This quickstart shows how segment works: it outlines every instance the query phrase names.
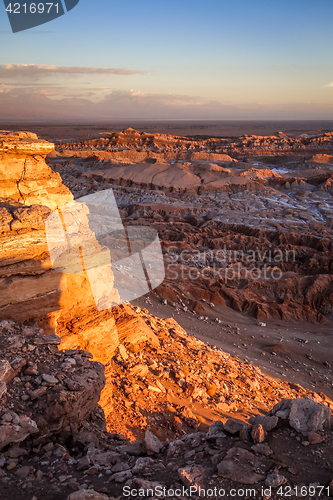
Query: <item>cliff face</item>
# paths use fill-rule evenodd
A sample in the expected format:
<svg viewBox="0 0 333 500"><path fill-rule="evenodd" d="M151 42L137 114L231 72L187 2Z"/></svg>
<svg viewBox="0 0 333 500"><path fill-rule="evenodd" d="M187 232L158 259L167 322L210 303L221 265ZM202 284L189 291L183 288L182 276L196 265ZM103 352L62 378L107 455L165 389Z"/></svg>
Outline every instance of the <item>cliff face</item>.
<svg viewBox="0 0 333 500"><path fill-rule="evenodd" d="M8 197L21 203L26 206L36 204L44 205L52 209L55 209L73 200L72 195L68 189L63 186L60 175L50 170L44 161L46 156L54 149L54 145L43 140L39 140L35 134L24 132L11 133L4 131L0 131L0 197Z"/></svg>
<svg viewBox="0 0 333 500"><path fill-rule="evenodd" d="M87 273L83 272L73 274L57 272L52 266L46 239L45 222L55 208L59 208L73 201L72 193L62 184L60 175L52 171L46 164L44 160L47 153L53 150L53 144L38 140L35 134L23 133L10 134L5 132L0 136L0 210L0 318L18 321L37 320L39 325L48 333L57 333L66 338L67 345L72 343L67 339L73 335L80 335L80 341L75 340L75 344L83 343L96 354L96 359L103 361L111 355L116 347L118 338L115 328L115 322L108 310L98 311ZM105 339L103 351L94 347L102 335ZM100 245L96 241L90 245L90 252L100 251ZM88 226L84 229L93 235ZM108 276L108 280L112 282L112 276Z"/></svg>

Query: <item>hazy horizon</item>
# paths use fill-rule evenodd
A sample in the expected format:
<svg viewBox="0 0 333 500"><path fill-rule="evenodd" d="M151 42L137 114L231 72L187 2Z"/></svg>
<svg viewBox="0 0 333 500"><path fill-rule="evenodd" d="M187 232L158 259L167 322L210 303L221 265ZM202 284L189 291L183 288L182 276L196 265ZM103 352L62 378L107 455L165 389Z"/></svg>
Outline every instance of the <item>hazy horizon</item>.
<svg viewBox="0 0 333 500"><path fill-rule="evenodd" d="M205 4L200 0L177 2L173 0L158 2L147 0L139 3L132 0L117 3L101 0L98 4L84 0L80 0L75 9L45 25L15 34L11 32L4 5L0 6L3 11L0 21L0 39L2 50L0 62L0 120L70 119L74 120L131 119L290 119L323 120L333 118L333 62L331 57L333 4L323 0L314 4L309 0L289 2L282 0L275 5L262 0L233 2L213 0Z"/></svg>
<svg viewBox="0 0 333 500"><path fill-rule="evenodd" d="M293 136L298 136L302 134L316 135L319 131L324 132L333 131L333 120L324 121L320 120L224 120L121 120L87 121L61 120L45 121L41 120L31 121L13 120L11 121L0 121L0 130L11 130L15 131L28 130L35 133L40 137L52 142L57 140L76 139L92 137L97 137L101 134L116 132L120 132L128 128L133 128L141 132L167 134L178 136L205 137L238 137L244 134L251 135L273 135L280 131Z"/></svg>

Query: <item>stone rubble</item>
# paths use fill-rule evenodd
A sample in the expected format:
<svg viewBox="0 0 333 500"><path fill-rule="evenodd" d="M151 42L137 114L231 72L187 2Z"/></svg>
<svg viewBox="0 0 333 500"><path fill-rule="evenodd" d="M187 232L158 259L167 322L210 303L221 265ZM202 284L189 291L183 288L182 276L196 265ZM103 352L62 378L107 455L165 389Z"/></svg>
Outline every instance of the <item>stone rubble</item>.
<svg viewBox="0 0 333 500"><path fill-rule="evenodd" d="M272 487L273 495L276 488L285 485L293 487L299 483L298 477L303 466L313 468L306 471L313 480L319 466L326 475L327 492L333 475L333 464L330 460L333 435L327 423L332 411L324 403L309 397L289 399L285 398L268 412L252 416L248 422L232 417L224 421L218 419L211 425L201 424L180 433L173 429L173 437L165 440L157 427L146 428L141 441L130 442L123 434L107 432L104 417L98 406L99 396L105 381L103 365L91 360L89 354L82 350L62 352L58 350L60 339L55 336L47 338L40 329L3 321L0 325L2 379L6 379L7 391L0 399L0 436L9 436L0 443L0 481L6 488L17 487L38 498L69 500L103 500L122 497L123 487L147 491L159 487L171 488L175 486L230 489L253 484L256 488ZM295 429L291 424L304 413L304 408L312 408L306 423L309 447L302 448L304 426ZM303 448L303 453L287 455L280 448L285 441L293 449ZM298 412L291 421L284 409L293 405ZM117 355L123 364L131 359L131 351L126 351L127 356ZM35 386L44 390L39 397L31 398ZM264 437L264 443L257 444L257 428ZM183 335L183 341L194 342L192 338ZM313 453L317 456L314 468ZM76 363L67 363L72 358ZM317 441L315 435L323 438Z"/></svg>

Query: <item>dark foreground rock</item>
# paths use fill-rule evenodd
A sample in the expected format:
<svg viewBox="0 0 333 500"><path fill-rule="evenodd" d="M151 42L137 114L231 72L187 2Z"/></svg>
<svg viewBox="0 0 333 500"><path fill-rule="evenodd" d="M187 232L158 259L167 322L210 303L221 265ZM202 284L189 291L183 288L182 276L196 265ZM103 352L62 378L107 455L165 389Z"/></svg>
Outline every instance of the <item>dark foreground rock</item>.
<svg viewBox="0 0 333 500"><path fill-rule="evenodd" d="M5 387L0 400L0 451L9 444L18 443L30 438L34 445L45 442L53 438L63 439L78 432L82 422L95 410L105 381L103 365L89 360L92 356L85 351L59 352L60 338L52 335L44 336L42 330L34 327L20 327L9 321L2 321L0 325L0 380Z"/></svg>

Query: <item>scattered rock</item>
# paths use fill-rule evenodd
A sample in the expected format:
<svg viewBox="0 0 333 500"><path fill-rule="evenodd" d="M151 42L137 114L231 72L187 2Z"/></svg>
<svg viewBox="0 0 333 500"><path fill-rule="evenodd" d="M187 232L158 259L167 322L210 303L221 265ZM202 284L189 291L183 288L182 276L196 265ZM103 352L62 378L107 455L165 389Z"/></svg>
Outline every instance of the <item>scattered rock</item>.
<svg viewBox="0 0 333 500"><path fill-rule="evenodd" d="M284 476L277 474L269 474L266 479L265 481L265 485L268 487L276 488L286 483L288 481L287 480Z"/></svg>
<svg viewBox="0 0 333 500"><path fill-rule="evenodd" d="M202 466L198 465L193 465L178 469L178 475L180 479L185 487L192 487L190 486L196 487L199 491L199 487L204 488L204 482L206 478L209 474L210 470Z"/></svg>
<svg viewBox="0 0 333 500"><path fill-rule="evenodd" d="M263 443L263 442L265 439L265 433L262 425L258 423L257 423L252 426L251 434L252 438L255 443Z"/></svg>
<svg viewBox="0 0 333 500"><path fill-rule="evenodd" d="M183 429L183 424L179 417L175 416L173 419L172 424L174 429L177 433L181 433Z"/></svg>
<svg viewBox="0 0 333 500"><path fill-rule="evenodd" d="M252 425L259 424L260 424L265 432L268 432L272 430L277 426L278 422L278 417L276 416L262 416L258 415L258 416L250 418L249 423L254 424Z"/></svg>
<svg viewBox="0 0 333 500"><path fill-rule="evenodd" d="M274 453L273 452L269 446L265 443L262 443L254 445L251 448L254 452L265 456L269 456Z"/></svg>
<svg viewBox="0 0 333 500"><path fill-rule="evenodd" d="M147 429L146 428L144 439L144 444L148 455L152 454L156 454L160 452L163 447L163 445L159 439L151 432Z"/></svg>
<svg viewBox="0 0 333 500"><path fill-rule="evenodd" d="M129 479L133 478L132 477L132 474L130 470L126 470L126 471L116 473L111 476L110 480L112 481L112 480L118 483L123 483Z"/></svg>
<svg viewBox="0 0 333 500"><path fill-rule="evenodd" d="M16 416L17 423L11 423L8 425L0 425L0 451L6 446L11 443L18 443L23 441L32 434L35 434L39 432L36 422L32 420L28 417L24 415L22 416Z"/></svg>
<svg viewBox="0 0 333 500"><path fill-rule="evenodd" d="M209 430L206 437L208 441L213 441L220 437L225 437L226 435L224 431L224 425L222 421L215 421L209 428Z"/></svg>
<svg viewBox="0 0 333 500"><path fill-rule="evenodd" d="M319 444L325 441L325 437L319 434L314 432L310 432L307 438L310 444Z"/></svg>

